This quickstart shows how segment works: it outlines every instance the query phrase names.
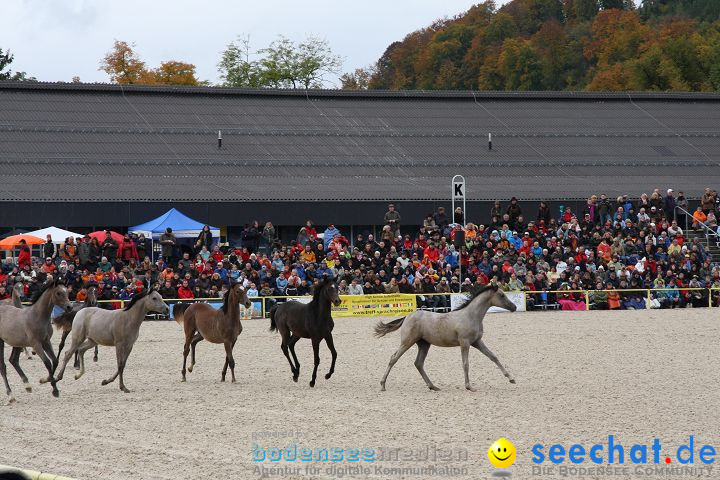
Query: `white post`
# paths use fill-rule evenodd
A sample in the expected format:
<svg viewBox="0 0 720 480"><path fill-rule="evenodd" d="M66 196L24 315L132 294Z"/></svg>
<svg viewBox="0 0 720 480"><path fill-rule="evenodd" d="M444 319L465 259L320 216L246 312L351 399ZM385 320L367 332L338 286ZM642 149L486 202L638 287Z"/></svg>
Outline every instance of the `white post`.
<svg viewBox="0 0 720 480"><path fill-rule="evenodd" d="M466 186L464 176L460 175L456 175L452 178L451 185L451 196L452 212L451 212L453 223L455 223L454 214L455 216L455 200L462 201L463 217L464 223L467 218L465 191ZM459 275L460 291L462 288L462 247L461 245L458 254ZM464 224L460 226L464 228Z"/></svg>

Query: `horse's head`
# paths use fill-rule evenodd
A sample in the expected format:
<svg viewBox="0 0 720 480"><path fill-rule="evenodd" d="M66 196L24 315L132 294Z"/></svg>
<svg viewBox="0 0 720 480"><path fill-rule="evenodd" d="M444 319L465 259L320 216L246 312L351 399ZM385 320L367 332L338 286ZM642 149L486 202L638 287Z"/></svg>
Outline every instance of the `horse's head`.
<svg viewBox="0 0 720 480"><path fill-rule="evenodd" d="M72 309L72 305L69 300L67 288L63 284L56 283L51 289L51 302L55 305L63 309L69 313Z"/></svg>
<svg viewBox="0 0 720 480"><path fill-rule="evenodd" d="M515 312L517 308L515 304L506 296L503 290L499 288L498 284L493 284L489 288L490 295L489 300L490 305L500 308L506 309L511 312Z"/></svg>
<svg viewBox="0 0 720 480"><path fill-rule="evenodd" d="M242 303L246 309L251 308L252 304L249 299L246 290L238 281L231 286L231 293L233 296L233 301L238 304Z"/></svg>
<svg viewBox="0 0 720 480"><path fill-rule="evenodd" d="M326 277L319 285L320 291L320 299L327 301L331 303L336 306L338 306L341 304L341 300L339 296L337 285L331 279Z"/></svg>
<svg viewBox="0 0 720 480"><path fill-rule="evenodd" d="M163 314L169 314L169 308L164 301L162 297L158 292L154 290L150 290L143 300L145 304L146 311L158 313Z"/></svg>

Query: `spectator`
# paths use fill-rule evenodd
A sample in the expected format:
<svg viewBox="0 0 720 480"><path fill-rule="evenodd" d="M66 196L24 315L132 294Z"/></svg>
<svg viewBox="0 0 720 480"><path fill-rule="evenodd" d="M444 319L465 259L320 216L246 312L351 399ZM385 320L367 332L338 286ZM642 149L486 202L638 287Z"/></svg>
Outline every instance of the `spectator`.
<svg viewBox="0 0 720 480"><path fill-rule="evenodd" d="M102 255L107 258L110 263L114 263L116 258L118 249L118 245L117 240L113 239L110 231L106 231L106 235L103 241L102 246Z"/></svg>
<svg viewBox="0 0 720 480"><path fill-rule="evenodd" d="M52 240L50 233L46 237L46 241L43 245L43 255L45 258L49 257L53 260L57 255L57 248L55 244Z"/></svg>
<svg viewBox="0 0 720 480"><path fill-rule="evenodd" d="M208 252L212 247L213 241L213 236L211 231L209 225L204 225L198 236L195 240L194 245L194 249L196 253L200 252L204 246Z"/></svg>
<svg viewBox="0 0 720 480"><path fill-rule="evenodd" d="M393 233L393 237L396 238L400 235L400 227L401 217L399 213L395 210L395 205L391 203L388 206L388 210L384 216L384 224L389 225Z"/></svg>

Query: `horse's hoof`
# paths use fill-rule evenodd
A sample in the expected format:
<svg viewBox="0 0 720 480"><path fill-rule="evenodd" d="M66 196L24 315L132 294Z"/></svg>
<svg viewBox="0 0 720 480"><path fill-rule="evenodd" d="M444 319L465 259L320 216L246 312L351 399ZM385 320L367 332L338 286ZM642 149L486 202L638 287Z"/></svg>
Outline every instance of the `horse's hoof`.
<svg viewBox="0 0 720 480"><path fill-rule="evenodd" d="M32 387L28 384L26 384L25 388L26 392L31 393L32 393Z"/></svg>
<svg viewBox="0 0 720 480"><path fill-rule="evenodd" d="M329 373L325 375L325 378L326 380L331 378L332 374L330 373Z"/></svg>
<svg viewBox="0 0 720 480"><path fill-rule="evenodd" d="M53 397L58 398L59 396L59 389L58 391L57 389L53 391L52 394Z"/></svg>
<svg viewBox="0 0 720 480"><path fill-rule="evenodd" d="M40 385L41 384L44 384L48 382L48 379L47 378L43 378L39 380Z"/></svg>
<svg viewBox="0 0 720 480"><path fill-rule="evenodd" d="M94 357L93 358L93 362L97 362L98 361L98 357L96 356Z"/></svg>
<svg viewBox="0 0 720 480"><path fill-rule="evenodd" d="M512 384L516 384L516 380L514 379L510 379L510 383Z"/></svg>
<svg viewBox="0 0 720 480"><path fill-rule="evenodd" d="M186 382L186 378L183 377L181 380L181 384L182 383Z"/></svg>
<svg viewBox="0 0 720 480"><path fill-rule="evenodd" d="M102 380L101 383L102 386L106 386L109 382L106 380Z"/></svg>
<svg viewBox="0 0 720 480"><path fill-rule="evenodd" d="M17 402L15 401L17 401L13 395L10 395L8 399L8 400L7 404L10 405Z"/></svg>
<svg viewBox="0 0 720 480"><path fill-rule="evenodd" d="M474 392L478 391L474 388L470 386L466 386L465 388L469 391Z"/></svg>
<svg viewBox="0 0 720 480"><path fill-rule="evenodd" d="M295 376L292 377L293 381L297 383L298 381L298 379L299 377L295 375Z"/></svg>
<svg viewBox="0 0 720 480"><path fill-rule="evenodd" d="M432 391L439 391L441 390L437 387L433 385L428 388Z"/></svg>
<svg viewBox="0 0 720 480"><path fill-rule="evenodd" d="M188 372L192 372L193 370L193 365L190 365L187 369Z"/></svg>
<svg viewBox="0 0 720 480"><path fill-rule="evenodd" d="M236 381L237 380L233 379L232 378L231 383L236 383Z"/></svg>
<svg viewBox="0 0 720 480"><path fill-rule="evenodd" d="M75 376L74 374L74 379L77 380L82 376L78 374L76 374Z"/></svg>
<svg viewBox="0 0 720 480"><path fill-rule="evenodd" d="M311 381L309 384L312 389L315 385L315 381Z"/></svg>
<svg viewBox="0 0 720 480"><path fill-rule="evenodd" d="M123 388L120 389L125 393L130 393L132 392L128 389L123 387Z"/></svg>

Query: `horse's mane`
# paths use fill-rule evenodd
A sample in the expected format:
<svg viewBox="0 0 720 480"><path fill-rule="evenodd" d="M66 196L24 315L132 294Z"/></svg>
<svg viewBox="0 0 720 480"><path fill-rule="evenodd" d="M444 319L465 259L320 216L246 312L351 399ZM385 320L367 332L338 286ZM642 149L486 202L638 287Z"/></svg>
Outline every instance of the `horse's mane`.
<svg viewBox="0 0 720 480"><path fill-rule="evenodd" d="M486 291L491 290L498 291L498 285L489 284L479 288L469 291L470 294L466 300L457 308L453 311L458 311L463 309L468 306L479 296Z"/></svg>
<svg viewBox="0 0 720 480"><path fill-rule="evenodd" d="M125 311L127 311L131 309L138 301L144 298L148 295L154 290L151 289L149 290L145 290L142 292L136 295L134 295L130 302L122 309Z"/></svg>
<svg viewBox="0 0 720 480"><path fill-rule="evenodd" d="M322 289L326 286L331 282L328 278L324 278L313 290L312 301L316 303L320 301L320 295L322 291Z"/></svg>
<svg viewBox="0 0 720 480"><path fill-rule="evenodd" d="M54 280L49 282L44 283L40 288L33 296L31 300L31 305L34 305L42 296L45 292L52 288L56 287L59 283L59 277Z"/></svg>
<svg viewBox="0 0 720 480"><path fill-rule="evenodd" d="M229 289L224 293L223 298L223 303L221 307L222 312L226 314L228 313L229 305L229 301L230 291L232 290L233 286L232 284Z"/></svg>

